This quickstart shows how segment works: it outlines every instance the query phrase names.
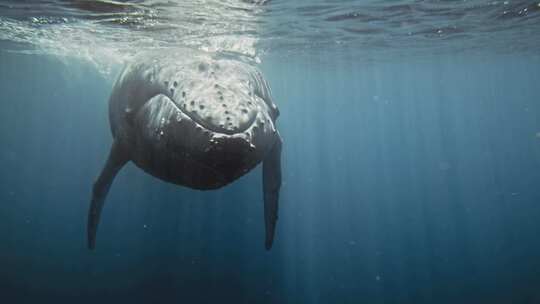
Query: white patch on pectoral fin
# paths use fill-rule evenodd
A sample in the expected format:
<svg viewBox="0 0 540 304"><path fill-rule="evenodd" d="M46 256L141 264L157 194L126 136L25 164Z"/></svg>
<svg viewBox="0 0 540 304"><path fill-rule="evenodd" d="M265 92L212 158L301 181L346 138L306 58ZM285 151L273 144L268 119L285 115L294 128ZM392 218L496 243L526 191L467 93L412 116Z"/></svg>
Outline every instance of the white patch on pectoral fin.
<svg viewBox="0 0 540 304"><path fill-rule="evenodd" d="M265 246L266 250L270 250L272 246L276 224L278 216L278 208L279 194L281 183L281 155L282 141L278 134L278 137L272 148L268 153L263 161L263 181L264 203L265 227L266 233Z"/></svg>
<svg viewBox="0 0 540 304"><path fill-rule="evenodd" d="M88 249L95 249L96 235L101 212L108 192L113 181L116 175L119 171L130 159L117 142L114 142L111 149L107 162L100 175L93 185L91 204L88 215L87 231L88 235Z"/></svg>

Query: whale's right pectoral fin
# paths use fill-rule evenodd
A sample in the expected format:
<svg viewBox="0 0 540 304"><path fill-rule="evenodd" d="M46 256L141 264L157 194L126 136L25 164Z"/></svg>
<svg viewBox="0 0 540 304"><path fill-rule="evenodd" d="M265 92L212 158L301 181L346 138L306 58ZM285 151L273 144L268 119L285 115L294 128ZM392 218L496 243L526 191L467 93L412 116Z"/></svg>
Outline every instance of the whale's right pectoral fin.
<svg viewBox="0 0 540 304"><path fill-rule="evenodd" d="M105 166L93 186L92 197L88 217L87 229L88 237L88 249L94 249L95 247L96 235L101 212L109 189L116 175L123 166L129 161L129 157L116 141L114 142L110 151L108 159Z"/></svg>
<svg viewBox="0 0 540 304"><path fill-rule="evenodd" d="M279 192L281 184L281 153L282 143L281 138L278 137L272 149L268 153L263 162L263 181L264 203L264 210L266 235L265 246L266 250L270 250L272 246L276 224L278 216L278 208Z"/></svg>

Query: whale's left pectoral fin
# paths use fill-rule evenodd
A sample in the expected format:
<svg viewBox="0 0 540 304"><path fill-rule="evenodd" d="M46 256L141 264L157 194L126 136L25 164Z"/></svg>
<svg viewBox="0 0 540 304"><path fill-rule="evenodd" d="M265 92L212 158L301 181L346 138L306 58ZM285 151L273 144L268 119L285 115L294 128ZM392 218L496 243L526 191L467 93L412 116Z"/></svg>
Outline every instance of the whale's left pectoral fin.
<svg viewBox="0 0 540 304"><path fill-rule="evenodd" d="M266 234L265 246L266 250L270 250L272 246L276 224L278 216L278 209L279 193L281 185L281 157L282 141L279 136L272 149L268 153L263 162L263 181L264 203L265 226Z"/></svg>
<svg viewBox="0 0 540 304"><path fill-rule="evenodd" d="M114 142L111 149L108 159L105 166L93 186L91 203L88 215L87 232L88 236L88 249L94 249L95 247L96 235L101 212L109 189L115 177L119 171L129 160L129 158L125 152L116 141Z"/></svg>

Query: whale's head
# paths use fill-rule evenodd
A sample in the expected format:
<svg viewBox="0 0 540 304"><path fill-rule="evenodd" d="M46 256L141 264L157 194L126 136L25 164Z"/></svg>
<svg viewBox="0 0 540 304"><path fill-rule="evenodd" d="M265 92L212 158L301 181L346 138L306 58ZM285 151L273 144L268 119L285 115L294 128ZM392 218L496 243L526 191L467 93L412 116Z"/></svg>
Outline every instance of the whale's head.
<svg viewBox="0 0 540 304"><path fill-rule="evenodd" d="M266 84L259 75L236 62L222 61L202 61L194 64L189 69L190 73L179 73L163 83L168 87L171 100L178 106L181 111L207 130L218 133L227 134L233 134L245 132L255 124L268 124L272 125L276 115L277 108L271 103Z"/></svg>
<svg viewBox="0 0 540 304"><path fill-rule="evenodd" d="M273 144L277 134L275 121L279 113L271 99L268 86L258 70L251 65L235 60L223 59L219 60L205 57L195 60L165 63L162 59L158 65L146 70L141 77L153 88L147 98L132 116L138 149L147 151L139 162L148 162L162 159L164 163L171 163L171 158L181 159L184 171L197 172L201 173L201 178L189 176L192 187L211 188L222 186L248 171L258 163ZM161 177L171 180L176 172L164 172ZM213 184L208 181L208 176L219 176Z"/></svg>

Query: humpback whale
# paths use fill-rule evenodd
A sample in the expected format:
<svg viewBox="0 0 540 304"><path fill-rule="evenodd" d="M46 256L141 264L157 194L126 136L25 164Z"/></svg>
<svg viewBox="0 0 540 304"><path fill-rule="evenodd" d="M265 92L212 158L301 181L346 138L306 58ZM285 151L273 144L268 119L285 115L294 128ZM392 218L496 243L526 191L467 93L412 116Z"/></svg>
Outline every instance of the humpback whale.
<svg viewBox="0 0 540 304"><path fill-rule="evenodd" d="M262 180L265 228L265 247L268 251L272 246L277 218L279 193L281 182L281 155L282 141L275 125L279 111L272 98L268 84L258 69L248 62L222 55L191 50L139 55L122 70L113 87L109 102L109 117L113 141L106 164L94 184L87 222L88 244L89 249L94 249L100 216L107 194L116 175L129 160L149 174L164 181L199 190L217 189L234 181L262 162Z"/></svg>

